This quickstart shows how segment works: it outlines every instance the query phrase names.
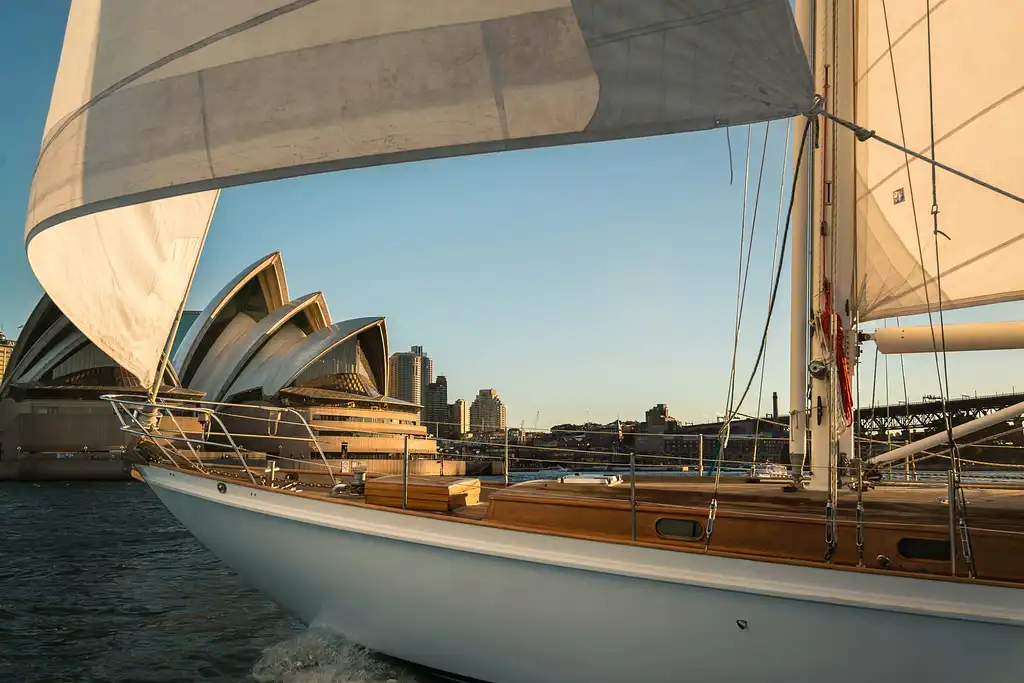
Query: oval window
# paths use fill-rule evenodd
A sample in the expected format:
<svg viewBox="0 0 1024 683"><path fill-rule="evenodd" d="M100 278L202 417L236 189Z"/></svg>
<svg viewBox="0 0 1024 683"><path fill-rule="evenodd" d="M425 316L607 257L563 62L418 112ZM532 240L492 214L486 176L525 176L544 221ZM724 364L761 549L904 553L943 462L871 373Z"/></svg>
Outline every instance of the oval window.
<svg viewBox="0 0 1024 683"><path fill-rule="evenodd" d="M687 540L696 540L702 538L703 534L703 525L699 521L684 519L662 518L657 520L655 527L658 534L665 537L676 538Z"/></svg>
<svg viewBox="0 0 1024 683"><path fill-rule="evenodd" d="M897 549L900 556L910 559L950 562L950 544L948 540L925 539L915 538L902 538L897 545Z"/></svg>

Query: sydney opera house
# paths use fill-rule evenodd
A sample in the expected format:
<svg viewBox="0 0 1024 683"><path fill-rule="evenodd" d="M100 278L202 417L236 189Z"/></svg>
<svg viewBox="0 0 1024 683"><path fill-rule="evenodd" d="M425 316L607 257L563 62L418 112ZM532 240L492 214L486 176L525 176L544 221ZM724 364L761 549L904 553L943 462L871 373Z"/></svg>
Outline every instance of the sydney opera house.
<svg viewBox="0 0 1024 683"><path fill-rule="evenodd" d="M253 264L226 284L194 321L174 354L173 365L184 386L204 393L207 401L257 406L264 405L294 407L311 426L326 457L388 458L402 453L408 435L411 454L436 453L436 445L419 422L420 405L385 396L389 373L387 332L384 317L366 317L333 322L323 295L318 292L290 299L280 253L272 253ZM276 423L250 419L263 411L224 407L219 412L238 443L249 450L308 460L314 452L305 429L287 413Z"/></svg>
<svg viewBox="0 0 1024 683"><path fill-rule="evenodd" d="M278 406L292 408L308 422L320 448L328 458L388 459L403 453L407 437L411 454L436 454L436 444L419 421L420 405L385 396L389 373L387 332L384 317L365 317L334 322L321 292L290 299L281 254L274 252L251 265L225 285L201 313L188 312L172 346L172 361L164 376L160 394L236 405L218 407L219 414L241 448L303 461L319 456L304 426L289 412L276 421L266 420L266 412L246 406ZM103 393L144 393L139 381L90 342L45 295L30 316L13 351L0 390L0 478L101 478L128 472L130 458L123 454L131 445ZM200 428L192 421L185 432Z"/></svg>
<svg viewBox="0 0 1024 683"><path fill-rule="evenodd" d="M137 378L128 373L86 338L50 300L45 294L29 316L10 355L0 388L0 479L43 478L114 478L127 475L131 464L125 453L133 440L124 433L109 404L100 398L104 393L146 394ZM167 369L160 390L161 394L189 398L200 398L201 394L183 388L172 368Z"/></svg>

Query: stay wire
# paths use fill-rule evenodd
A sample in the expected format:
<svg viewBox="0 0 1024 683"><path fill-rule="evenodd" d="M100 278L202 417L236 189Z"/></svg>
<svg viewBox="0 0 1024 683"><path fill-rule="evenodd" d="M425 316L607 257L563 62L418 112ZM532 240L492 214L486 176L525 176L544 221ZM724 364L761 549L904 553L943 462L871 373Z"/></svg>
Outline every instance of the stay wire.
<svg viewBox="0 0 1024 683"><path fill-rule="evenodd" d="M943 379L938 350L939 341L936 335L927 275L924 266L925 261L916 205L916 200L913 181L910 171L910 162L909 155L905 152L904 159L911 205L911 211L913 216L918 253L918 259L921 266L921 272L924 283L924 294L930 331L932 338L933 353L940 397L944 418L948 428L949 424L945 387ZM882 7L888 45L888 51L893 81L895 98L902 142L906 146L906 136L900 96L887 11L887 3L882 0Z"/></svg>
<svg viewBox="0 0 1024 683"><path fill-rule="evenodd" d="M738 414L757 376L757 372L763 359L771 319L777 299L778 291L781 281L782 270L788 245L788 237L795 200L795 195L791 192L784 232L782 237L780 255L777 263L775 280L769 302L769 308L758 352L753 369L743 392L735 405L732 415ZM802 136L795 169L793 187L798 181L799 173L802 166L802 158L811 123L809 118Z"/></svg>
<svg viewBox="0 0 1024 683"><path fill-rule="evenodd" d="M783 185L780 189L779 202L777 212L777 220L774 238L771 264L774 264L778 254L779 243L779 236L781 232L784 201L784 184L785 170L788 165L792 127L787 125L782 164L782 170ZM761 418L761 411L766 364L761 364L757 405L757 417L754 431L755 435L759 433ZM752 472L756 462L759 441L755 438L752 462ZM767 129L766 131L766 142L767 140Z"/></svg>
<svg viewBox="0 0 1024 683"><path fill-rule="evenodd" d="M954 480L956 499L956 517L961 536L962 548L969 575L972 579L976 576L967 515L967 503L961 480L961 472L960 451L953 434L952 419L947 407L945 398L943 398L943 406L947 435L950 446L951 461L954 473ZM939 234L951 239L940 231L937 192L937 169L933 162L931 166L931 177L933 232L936 270L937 307L938 311L945 397L949 395L949 382L948 363L945 334L941 279L942 274L939 249ZM935 161L935 119L931 32L931 3L926 1L926 25L928 68L928 80L930 135L930 158Z"/></svg>
<svg viewBox="0 0 1024 683"><path fill-rule="evenodd" d="M727 424L738 413L758 374L758 370L762 361L779 288L788 244L788 235L790 230L796 195L795 189L799 181L806 144L813 119L808 117L802 133L800 146L796 158L793 181L790 194L780 252L775 271L775 278L761 341L753 369L739 401L735 403L735 408L725 416ZM709 549L714 526L714 518L717 507L717 495L719 488L720 476L716 475L715 489L709 512L709 520L711 524L706 530L706 539L705 550Z"/></svg>

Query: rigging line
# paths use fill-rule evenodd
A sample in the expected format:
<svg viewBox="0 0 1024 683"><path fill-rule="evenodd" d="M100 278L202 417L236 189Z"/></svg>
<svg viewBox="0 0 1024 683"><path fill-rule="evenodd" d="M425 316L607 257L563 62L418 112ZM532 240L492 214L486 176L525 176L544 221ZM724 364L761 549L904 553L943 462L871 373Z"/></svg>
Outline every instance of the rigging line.
<svg viewBox="0 0 1024 683"><path fill-rule="evenodd" d="M796 194L793 190L798 182L807 140L812 121L809 117L802 134L800 147L796 159L793 183L791 187L788 207L781 242L781 248L776 268L776 273L765 324L759 349L752 372L745 389L736 403L732 415L737 415L757 375L757 371L763 359L771 319L776 301L788 244L788 235L790 229Z"/></svg>
<svg viewBox="0 0 1024 683"><path fill-rule="evenodd" d="M734 405L736 367L746 283L749 272L751 249L753 242L753 224L746 256L746 268L744 262L744 249L746 233L747 200L749 193L750 163L750 150L752 127L748 123L745 165L745 174L741 218L741 235L739 251L736 310L734 329L734 339L731 363L729 385L727 393L726 417L719 431L719 442L715 460L715 489L709 510L706 549L709 547L711 534L713 530L717 505L717 493L720 481L722 464L731 429L731 421L728 417Z"/></svg>
<svg viewBox="0 0 1024 683"><path fill-rule="evenodd" d="M900 352L899 356L903 389L904 393L904 402L906 409L907 424L909 425L911 416L910 404L905 371L905 361L904 354ZM913 456L909 456L905 462L909 479L909 469L913 462ZM898 315L895 320L897 327L901 324ZM910 434L908 429L906 444L910 442Z"/></svg>
<svg viewBox="0 0 1024 683"><path fill-rule="evenodd" d="M904 144L900 144L884 137L871 130L819 108L816 113L852 131L860 142L871 139L875 140L905 154L943 170L1014 201L1024 204L1024 197L1018 195L917 152L909 148Z"/></svg>
<svg viewBox="0 0 1024 683"><path fill-rule="evenodd" d="M755 364L741 398L725 417L726 428L741 407L756 377L766 346L768 333L781 279L796 195L795 189L799 179L807 140L813 120L809 117L806 121L796 159L793 179L779 256L775 272L775 278L764 329ZM717 494L719 487L721 470L719 464L716 474L715 491L709 508L708 523L705 534L705 550L709 550L717 506ZM724 456L724 446L719 451L719 457Z"/></svg>
<svg viewBox="0 0 1024 683"><path fill-rule="evenodd" d="M727 392L726 419L719 434L722 440L719 450L724 450L728 440L728 435L730 428L728 416L733 406L733 401L735 394L735 380L738 344L742 318L744 287L745 283L744 252L746 233L747 200L749 192L751 125L747 124L747 137L745 167L741 220L741 232L737 276L737 285L736 308L734 324L734 335L729 384ZM747 265L749 268L749 248Z"/></svg>
<svg viewBox="0 0 1024 683"><path fill-rule="evenodd" d="M876 344L873 365L873 371L871 397L871 406L870 419L873 424L875 417L876 401L877 376L879 353L878 348ZM869 457L873 454L873 450L869 444Z"/></svg>
<svg viewBox="0 0 1024 683"><path fill-rule="evenodd" d="M752 252L754 241L754 232L756 228L756 220L758 212L760 195L763 178L768 139L771 122L769 121L766 125L762 151L761 156L753 206L749 239L746 258L746 263L743 275L742 295L740 301L740 308L739 315L741 320L745 304L745 299L749 277L749 273L752 260ZM774 254L772 261L774 265Z"/></svg>
<svg viewBox="0 0 1024 683"><path fill-rule="evenodd" d="M939 229L938 220L937 185L937 176L936 167L931 165L931 189L932 197L931 214L933 218L933 236L935 252L937 302L943 371L940 375L940 381L944 383L945 396L949 396L948 368L944 327L944 318L942 304L941 271L938 235L943 234ZM930 155L934 160L935 154L935 127L932 68L931 30L930 21L930 2L926 2L926 25L928 64L928 81L930 132ZM953 439L951 417L946 409L944 398L943 406L948 438L952 446L954 455L958 454L955 442ZM935 341L935 334L932 330L933 346Z"/></svg>
<svg viewBox="0 0 1024 683"><path fill-rule="evenodd" d="M884 361L885 394L886 406L886 421L887 425L891 425L891 402L889 390L888 355L886 355ZM887 451L892 450L891 431L888 427L886 430L886 443ZM892 465L890 462L889 467L890 481L892 478Z"/></svg>
<svg viewBox="0 0 1024 683"><path fill-rule="evenodd" d="M925 262L916 205L916 200L910 166L909 155L905 153L905 165L912 212L914 220L915 233L922 276L925 280L924 293L926 308L933 345L933 354L937 376L939 393L944 416L948 423L948 413L938 351L938 340L936 336L931 302L927 284L927 274L924 267ZM889 28L886 1L882 0L883 17L885 22L887 40L889 44L889 52L896 104L902 142L906 145L905 127L902 112L901 102Z"/></svg>
<svg viewBox="0 0 1024 683"><path fill-rule="evenodd" d="M746 278L744 264L744 251L746 232L747 201L749 192L751 125L746 126L746 142L745 173L741 214L741 231L737 275L737 290L733 348L726 402L726 418L719 432L718 446L715 457L715 489L709 507L705 535L705 551L709 550L717 512L717 493L720 485L721 471L731 427L730 413L734 405L736 366ZM750 260L748 253L747 262L748 269ZM753 241L751 234L751 246Z"/></svg>
<svg viewBox="0 0 1024 683"><path fill-rule="evenodd" d="M725 129L727 145L729 165L729 182L730 186L733 185L734 179L733 156L732 148L731 144L730 127L726 125Z"/></svg>
<svg viewBox="0 0 1024 683"><path fill-rule="evenodd" d="M975 568L970 536L966 498L961 481L961 465L959 448L954 438L951 415L943 398L943 409L950 450L956 498L956 507L955 512L960 533L964 557L970 578L975 577ZM949 239L939 228L939 213L937 195L937 169L932 163L931 176L933 235L935 253L937 301L941 342L941 349L945 395L949 394L948 360L947 356L941 283L941 268L938 238L940 234ZM928 71L929 116L930 128L930 157L935 160L935 120L931 32L931 10L930 1L926 0L926 24Z"/></svg>
<svg viewBox="0 0 1024 683"><path fill-rule="evenodd" d="M789 151L792 126L787 125L782 164L782 170L780 174L780 192L771 263L775 263L778 251L778 242L781 229L784 202L786 173L789 157ZM756 420L754 434L758 434L761 421L761 409L763 393L763 387L766 365L761 363L761 368L758 393ZM753 454L752 465L756 462L758 441L755 438ZM766 129L766 142L767 140L767 127Z"/></svg>
<svg viewBox="0 0 1024 683"><path fill-rule="evenodd" d="M862 421L856 418L860 416L861 406L860 383L860 373L855 371L855 391L856 395L855 399L856 405L854 427L854 440L856 445L857 440L861 439L861 447L857 448L858 454L858 459L863 460L863 435L864 427ZM859 366L859 357L856 362Z"/></svg>

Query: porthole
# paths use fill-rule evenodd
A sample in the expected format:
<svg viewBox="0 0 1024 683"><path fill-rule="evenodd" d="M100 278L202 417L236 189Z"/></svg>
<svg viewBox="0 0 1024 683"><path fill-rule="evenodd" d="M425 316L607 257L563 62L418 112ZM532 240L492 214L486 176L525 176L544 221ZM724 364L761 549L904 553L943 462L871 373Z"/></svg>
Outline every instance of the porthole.
<svg viewBox="0 0 1024 683"><path fill-rule="evenodd" d="M664 537L686 540L696 540L702 538L704 532L702 523L695 520L671 518L662 518L657 520L655 527L658 534Z"/></svg>
<svg viewBox="0 0 1024 683"><path fill-rule="evenodd" d="M222 482L217 483L217 488L220 493L225 493L227 489L226 484Z"/></svg>
<svg viewBox="0 0 1024 683"><path fill-rule="evenodd" d="M897 546L898 554L907 559L924 560L950 562L950 544L948 540L925 539L915 538L904 538L899 540Z"/></svg>

